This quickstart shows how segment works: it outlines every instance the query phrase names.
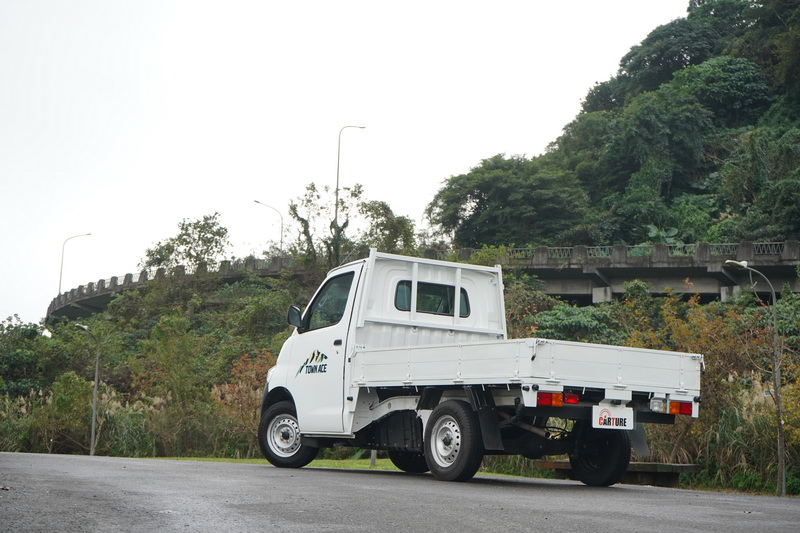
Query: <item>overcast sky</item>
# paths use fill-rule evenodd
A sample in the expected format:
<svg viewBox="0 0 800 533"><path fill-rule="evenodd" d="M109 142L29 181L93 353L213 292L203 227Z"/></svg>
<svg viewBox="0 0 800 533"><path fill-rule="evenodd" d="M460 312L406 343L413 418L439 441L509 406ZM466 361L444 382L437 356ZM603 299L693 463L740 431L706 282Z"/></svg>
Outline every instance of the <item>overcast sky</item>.
<svg viewBox="0 0 800 533"><path fill-rule="evenodd" d="M288 229L288 202L304 194L306 184L335 185L338 135L342 125L366 126L342 132L341 186L363 183L367 199L387 201L396 213L421 221L423 210L447 177L463 173L495 154L538 156L575 116L588 89L615 74L620 58L657 26L684 16L689 0L349 1L0 0L0 320L17 313L24 322L40 322L57 292L61 273L63 290L136 270L148 246L176 234L179 221L219 212L237 257L259 252L280 238L280 219L276 213L253 202L256 198L281 212ZM69 236L92 233L65 243Z"/></svg>

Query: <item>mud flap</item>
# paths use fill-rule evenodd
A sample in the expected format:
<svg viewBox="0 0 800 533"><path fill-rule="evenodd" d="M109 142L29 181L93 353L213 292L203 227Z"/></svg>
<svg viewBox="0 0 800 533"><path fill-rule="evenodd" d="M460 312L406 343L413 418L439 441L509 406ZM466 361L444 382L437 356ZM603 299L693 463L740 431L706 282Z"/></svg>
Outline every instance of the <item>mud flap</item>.
<svg viewBox="0 0 800 533"><path fill-rule="evenodd" d="M465 386L464 388L467 395L473 408L477 413L480 426L484 451L504 451L504 447L501 436L498 416L495 407L494 401L491 392L470 386Z"/></svg>
<svg viewBox="0 0 800 533"><path fill-rule="evenodd" d="M646 457L650 455L649 447L647 443L643 424L636 422L635 421L634 428L630 433L631 444L634 451L639 457Z"/></svg>

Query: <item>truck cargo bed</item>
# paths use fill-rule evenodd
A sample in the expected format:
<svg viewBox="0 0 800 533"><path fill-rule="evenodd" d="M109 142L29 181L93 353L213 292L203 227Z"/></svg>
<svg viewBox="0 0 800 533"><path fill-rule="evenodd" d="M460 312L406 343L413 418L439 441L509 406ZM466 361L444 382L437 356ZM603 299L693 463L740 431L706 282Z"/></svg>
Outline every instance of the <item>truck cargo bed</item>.
<svg viewBox="0 0 800 533"><path fill-rule="evenodd" d="M353 385L360 387L382 387L448 385L530 384L610 389L666 394L699 395L702 356L697 354L532 338L446 345L415 346L400 348L366 349L353 353Z"/></svg>

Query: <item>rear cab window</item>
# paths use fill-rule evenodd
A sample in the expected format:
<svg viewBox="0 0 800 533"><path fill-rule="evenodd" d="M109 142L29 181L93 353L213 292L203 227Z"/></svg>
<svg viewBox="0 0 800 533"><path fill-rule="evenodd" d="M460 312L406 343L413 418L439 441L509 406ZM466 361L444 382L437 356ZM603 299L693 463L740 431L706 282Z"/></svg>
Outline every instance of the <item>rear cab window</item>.
<svg viewBox="0 0 800 533"><path fill-rule="evenodd" d="M455 287L451 285L423 282L417 282L417 293L416 312L447 316L455 316ZM401 311L411 311L412 280L403 280L397 283L395 294L395 307ZM467 318L470 314L470 302L466 291L462 286L460 293L459 318Z"/></svg>

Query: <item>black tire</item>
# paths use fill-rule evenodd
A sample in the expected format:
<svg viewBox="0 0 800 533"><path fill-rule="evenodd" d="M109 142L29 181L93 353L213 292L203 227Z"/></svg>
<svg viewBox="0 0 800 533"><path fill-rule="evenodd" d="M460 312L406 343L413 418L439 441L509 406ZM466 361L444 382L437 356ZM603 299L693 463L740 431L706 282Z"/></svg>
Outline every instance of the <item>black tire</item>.
<svg viewBox="0 0 800 533"><path fill-rule="evenodd" d="M311 462L317 456L318 448L300 444L300 432L294 405L288 401L282 401L271 406L262 414L258 434L258 442L263 455L270 463L277 467L288 468L300 468Z"/></svg>
<svg viewBox="0 0 800 533"><path fill-rule="evenodd" d="M393 450L389 450L388 453L389 458L394 465L400 470L411 473L424 473L429 471L425 456L421 453Z"/></svg>
<svg viewBox="0 0 800 533"><path fill-rule="evenodd" d="M578 439L576 451L569 455L573 476L578 480L589 486L609 486L619 482L628 468L631 452L631 443L628 431L620 430L594 429L584 422L578 422L574 428Z"/></svg>
<svg viewBox="0 0 800 533"><path fill-rule="evenodd" d="M452 400L441 403L434 408L425 428L425 455L429 469L436 479L447 481L465 481L472 478L479 468L484 454L478 418L470 405L462 401Z"/></svg>

